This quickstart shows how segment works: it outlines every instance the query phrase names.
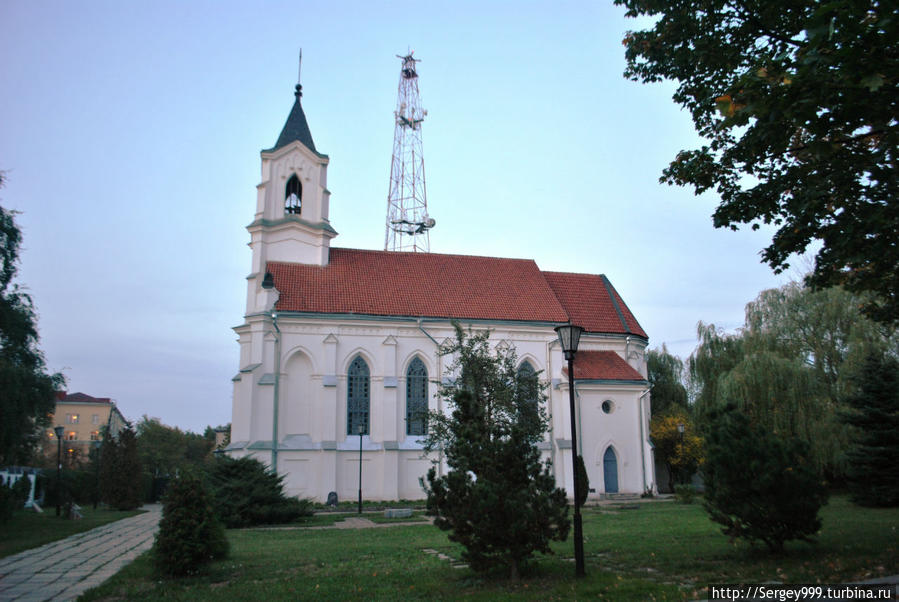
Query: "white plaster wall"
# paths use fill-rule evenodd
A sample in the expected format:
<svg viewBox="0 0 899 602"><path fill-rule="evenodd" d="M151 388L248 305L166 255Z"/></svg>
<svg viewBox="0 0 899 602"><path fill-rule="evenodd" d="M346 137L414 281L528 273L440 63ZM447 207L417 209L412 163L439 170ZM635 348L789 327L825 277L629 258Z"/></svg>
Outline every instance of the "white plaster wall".
<svg viewBox="0 0 899 602"><path fill-rule="evenodd" d="M292 435L307 435L307 444L331 449L295 450L280 448L278 471L284 474L287 493L324 500L329 491L337 491L341 499L356 499L359 466L357 436L346 434L346 393L348 364L358 355L364 358L370 369L370 435L364 438L363 465L363 494L366 499L412 499L424 497L419 482L432 463L423 457L417 437L405 436L405 372L414 357L419 357L427 368L430 381L440 380L451 360L437 355L437 346L412 320L346 320L280 315L278 320L282 336L279 417L279 436L283 444ZM592 486L602 494L602 454L608 442L614 443L619 460L619 491L643 492L640 448L638 397L642 386L580 385L580 440ZM257 384L262 375L274 373L274 343L269 316L256 316L242 332L242 362L263 364L235 383L232 442L248 432L250 442L271 440L273 386ZM535 325L495 326L491 338L492 344L514 345L520 358L530 360L546 382L560 379L563 359L551 327ZM547 412L551 419L550 447L542 455L552 461L558 482L570 490L570 452L559 450L555 440L570 439L567 384L563 381L557 388L548 388ZM434 340L443 341L455 336L449 322L423 322L423 327ZM433 381L429 386L429 409L447 412L446 403L436 397L438 385ZM609 338L590 341L595 346L623 351L624 340ZM615 402L615 412L603 415L600 405L606 398ZM271 451L254 451L260 459L268 463Z"/></svg>
<svg viewBox="0 0 899 602"><path fill-rule="evenodd" d="M581 420L581 437L580 446L591 485L597 494L607 492L604 477L603 457L607 448L612 445L616 455L618 466L618 493L644 493L643 469L639 428L639 406L637 398L643 389L639 386L593 385L579 385ZM601 410L603 401L610 401L614 407L608 415Z"/></svg>

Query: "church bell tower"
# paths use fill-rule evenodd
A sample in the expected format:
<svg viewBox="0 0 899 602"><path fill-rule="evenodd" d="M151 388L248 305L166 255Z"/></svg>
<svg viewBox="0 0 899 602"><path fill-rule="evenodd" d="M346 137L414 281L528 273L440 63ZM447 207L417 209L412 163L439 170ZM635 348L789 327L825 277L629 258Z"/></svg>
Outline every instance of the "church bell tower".
<svg viewBox="0 0 899 602"><path fill-rule="evenodd" d="M274 146L261 152L261 181L257 186L257 204L254 220L247 228L251 235L252 271L249 277L247 314L271 310L270 301L266 300L261 286L268 261L310 264L324 266L328 264L330 242L337 234L328 221L330 193L327 188L327 176L328 156L317 151L301 104L302 87L298 82L295 88L295 101L283 128Z"/></svg>

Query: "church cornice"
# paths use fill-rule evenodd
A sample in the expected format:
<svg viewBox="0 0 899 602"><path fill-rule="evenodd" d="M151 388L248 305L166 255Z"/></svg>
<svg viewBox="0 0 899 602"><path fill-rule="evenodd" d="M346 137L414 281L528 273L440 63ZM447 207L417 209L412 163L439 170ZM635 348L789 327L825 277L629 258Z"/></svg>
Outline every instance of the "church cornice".
<svg viewBox="0 0 899 602"><path fill-rule="evenodd" d="M295 215L289 215L282 218L273 220L262 218L256 220L247 226L247 229L251 231L263 228L274 229L291 225L300 225L313 230L326 232L334 236L339 234L329 223L325 222L311 223Z"/></svg>
<svg viewBox="0 0 899 602"><path fill-rule="evenodd" d="M304 145L301 141L296 140L292 142L280 147L269 149L263 149L260 156L264 159L275 160L296 150L304 152L313 158L319 159L321 163L326 164L329 162L329 156L311 149Z"/></svg>
<svg viewBox="0 0 899 602"><path fill-rule="evenodd" d="M582 385L603 385L601 386L614 385L625 386L643 388L649 385L649 381L647 380L600 379L581 379L579 378L575 380L578 389L580 389ZM563 385L566 381L562 381Z"/></svg>

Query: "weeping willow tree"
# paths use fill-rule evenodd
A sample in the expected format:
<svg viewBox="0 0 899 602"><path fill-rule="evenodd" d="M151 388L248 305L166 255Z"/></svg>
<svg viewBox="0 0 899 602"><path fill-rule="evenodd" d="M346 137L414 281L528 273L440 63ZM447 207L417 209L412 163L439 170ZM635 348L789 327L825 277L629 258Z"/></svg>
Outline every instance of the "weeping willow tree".
<svg viewBox="0 0 899 602"><path fill-rule="evenodd" d="M683 383L684 364L680 358L668 352L667 348L664 343L660 349L650 349L646 354L648 379L652 387L652 412L653 416L665 414L672 412L685 412L689 410L688 393Z"/></svg>
<svg viewBox="0 0 899 602"><path fill-rule="evenodd" d="M764 291L747 306L745 326L734 334L725 333L711 324L698 324L699 344L688 362L690 376L700 388L695 404L700 418L732 402L756 425L774 434L798 438L808 444L810 460L821 475L841 479L847 468L845 452L848 445L848 432L840 417L842 400L852 386L852 376L870 349L896 350L896 332L866 319L859 310L863 303L855 296L841 289L812 291L797 284L789 284L783 287Z"/></svg>

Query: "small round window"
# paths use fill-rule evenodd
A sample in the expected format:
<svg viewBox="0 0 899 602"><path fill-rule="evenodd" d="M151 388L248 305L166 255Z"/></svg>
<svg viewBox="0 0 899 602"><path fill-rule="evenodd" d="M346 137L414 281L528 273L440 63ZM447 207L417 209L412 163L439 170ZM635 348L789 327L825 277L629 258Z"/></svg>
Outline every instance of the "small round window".
<svg viewBox="0 0 899 602"><path fill-rule="evenodd" d="M610 414L614 409L614 405L612 401L608 400L607 400L602 403L601 407L603 412L607 414Z"/></svg>

